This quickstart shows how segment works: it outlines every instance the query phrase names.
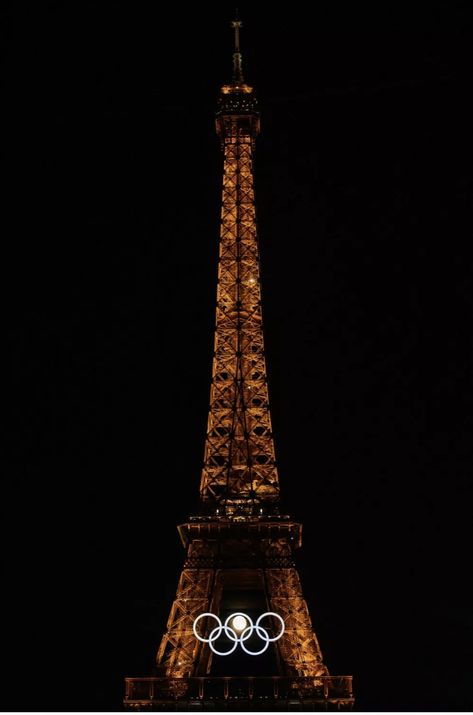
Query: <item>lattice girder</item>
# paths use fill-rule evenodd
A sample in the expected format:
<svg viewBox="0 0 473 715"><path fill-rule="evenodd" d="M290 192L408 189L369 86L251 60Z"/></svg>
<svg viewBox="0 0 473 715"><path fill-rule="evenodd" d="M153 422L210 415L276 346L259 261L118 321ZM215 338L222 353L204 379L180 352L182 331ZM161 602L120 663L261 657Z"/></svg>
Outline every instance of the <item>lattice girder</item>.
<svg viewBox="0 0 473 715"><path fill-rule="evenodd" d="M223 502L226 506L233 501L249 500L256 503L277 500L280 494L270 415L262 323L260 276L255 216L252 161L252 136L243 132L224 138L224 163L215 340L209 415L201 484L201 496L204 501Z"/></svg>
<svg viewBox="0 0 473 715"><path fill-rule="evenodd" d="M188 677L195 674L195 666L200 646L193 633L192 626L195 619L199 614L208 610L211 596L214 573L212 569L192 569L184 568L181 574L175 599L173 603L168 621L166 634L163 636L157 656L157 665L159 670L169 677Z"/></svg>
<svg viewBox="0 0 473 715"><path fill-rule="evenodd" d="M312 625L307 605L303 595L299 577L295 568L282 568L280 569L267 569L266 574L269 601L272 609L283 617L286 625L285 639L280 646L282 657L287 667L293 670L294 674L301 677L327 675L328 671L323 662L321 650Z"/></svg>

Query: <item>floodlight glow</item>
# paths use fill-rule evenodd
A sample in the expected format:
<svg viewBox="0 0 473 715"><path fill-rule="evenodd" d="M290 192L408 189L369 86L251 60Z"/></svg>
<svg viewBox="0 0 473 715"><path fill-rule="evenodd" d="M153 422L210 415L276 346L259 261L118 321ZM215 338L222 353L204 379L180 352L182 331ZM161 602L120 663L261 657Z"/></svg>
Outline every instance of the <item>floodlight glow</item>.
<svg viewBox="0 0 473 715"><path fill-rule="evenodd" d="M247 626L247 622L246 618L240 615L236 615L232 620L232 626L235 631L243 631Z"/></svg>

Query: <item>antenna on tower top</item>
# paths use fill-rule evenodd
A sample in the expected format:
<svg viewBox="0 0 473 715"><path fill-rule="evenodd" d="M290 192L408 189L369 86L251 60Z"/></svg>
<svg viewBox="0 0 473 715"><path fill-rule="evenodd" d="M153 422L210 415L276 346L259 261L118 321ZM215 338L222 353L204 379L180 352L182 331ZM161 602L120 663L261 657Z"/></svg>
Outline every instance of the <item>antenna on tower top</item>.
<svg viewBox="0 0 473 715"><path fill-rule="evenodd" d="M233 79L234 83L239 84L243 83L244 81L242 69L242 56L240 50L240 35L239 37L240 29L243 25L243 24L239 18L238 11L238 8L235 9L235 19L230 23L234 30L235 50L233 56Z"/></svg>

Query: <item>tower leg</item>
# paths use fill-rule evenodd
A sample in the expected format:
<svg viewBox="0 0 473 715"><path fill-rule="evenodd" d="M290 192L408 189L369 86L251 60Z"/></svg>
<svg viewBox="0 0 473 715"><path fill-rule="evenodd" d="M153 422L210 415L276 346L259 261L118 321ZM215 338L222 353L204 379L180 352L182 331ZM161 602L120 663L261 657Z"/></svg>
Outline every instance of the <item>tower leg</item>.
<svg viewBox="0 0 473 715"><path fill-rule="evenodd" d="M200 652L202 644L196 639L193 630L194 620L202 613L209 611L214 575L214 569L202 569L184 568L181 574L175 599L173 603L167 625L167 631L163 637L159 648L156 660L159 674L174 678L181 678L196 675L196 665L199 661Z"/></svg>
<svg viewBox="0 0 473 715"><path fill-rule="evenodd" d="M321 650L312 625L307 605L303 595L299 577L295 568L277 568L265 570L267 589L271 610L281 615L285 622L285 637L278 643L282 661L287 674L302 677L328 675L328 669L323 663Z"/></svg>

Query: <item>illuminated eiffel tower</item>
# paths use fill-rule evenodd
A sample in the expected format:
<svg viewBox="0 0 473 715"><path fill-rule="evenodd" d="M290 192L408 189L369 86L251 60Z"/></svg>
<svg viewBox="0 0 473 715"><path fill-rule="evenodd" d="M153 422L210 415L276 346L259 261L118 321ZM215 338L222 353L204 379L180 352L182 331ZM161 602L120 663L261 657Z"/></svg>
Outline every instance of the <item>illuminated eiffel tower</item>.
<svg viewBox="0 0 473 715"><path fill-rule="evenodd" d="M240 20L232 21L235 37L232 82L221 87L216 117L216 126L224 157L215 341L209 415L200 491L203 512L177 528L187 554L165 632L158 651L156 677L126 679L125 707L141 709L229 709L244 710L251 709L350 709L353 704L351 676L330 676L313 629L292 554L301 544L301 525L279 511L280 490L271 425L263 338L258 244L256 230L252 164L256 138L260 130L260 117L255 92L244 80L239 42Z"/></svg>

